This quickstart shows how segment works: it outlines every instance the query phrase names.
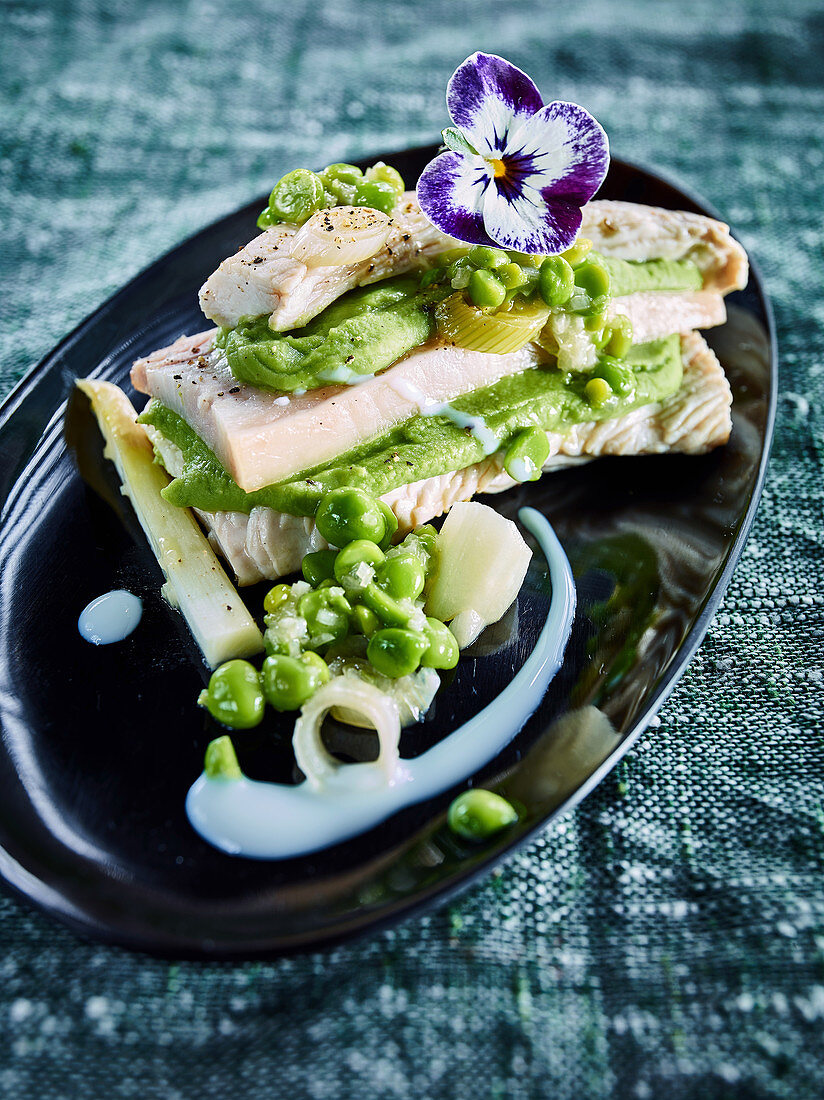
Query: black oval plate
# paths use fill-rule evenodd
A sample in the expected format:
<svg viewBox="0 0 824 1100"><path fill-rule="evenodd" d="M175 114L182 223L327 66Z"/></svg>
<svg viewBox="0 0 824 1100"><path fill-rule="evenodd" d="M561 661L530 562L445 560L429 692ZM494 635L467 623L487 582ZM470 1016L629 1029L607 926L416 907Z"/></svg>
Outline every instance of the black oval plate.
<svg viewBox="0 0 824 1100"><path fill-rule="evenodd" d="M196 290L220 261L253 235L261 199L183 243L133 280L61 343L17 388L0 410L0 721L0 874L17 891L85 935L174 957L247 958L318 947L398 918L463 886L592 788L632 744L678 679L700 641L740 554L760 495L774 415L776 356L769 308L755 273L747 290L729 297L729 323L708 335L733 384L735 429L729 445L707 456L606 459L545 477L540 483L486 500L510 516L525 502L543 511L554 524L576 572L579 607L565 662L541 706L510 746L473 781L499 789L522 809L518 824L482 847L465 844L445 830L445 811L456 790L402 812L362 837L309 857L270 863L228 857L202 842L186 821L183 802L213 731L194 701L207 674L180 618L159 597L161 575L107 462L87 405L72 392L74 378L91 374L125 383L132 359L202 327ZM491 700L511 678L534 644L547 604L547 580L537 554L514 613L486 634L445 683L426 721L404 733L403 755L419 753ZM79 639L76 617L89 599L118 586L141 595L146 613L136 633L119 645L95 648ZM600 195L706 213L712 212L658 176L615 161ZM287 722L236 737L241 762L250 775L288 780L294 775ZM384 157L412 181L437 150L434 146ZM341 732L338 751L358 752ZM259 592L250 593L249 605L260 608Z"/></svg>

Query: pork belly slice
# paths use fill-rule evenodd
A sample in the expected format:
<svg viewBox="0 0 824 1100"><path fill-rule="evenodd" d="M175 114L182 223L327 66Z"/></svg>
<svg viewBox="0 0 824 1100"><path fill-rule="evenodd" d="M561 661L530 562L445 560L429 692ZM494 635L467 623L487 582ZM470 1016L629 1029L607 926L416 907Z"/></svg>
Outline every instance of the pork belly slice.
<svg viewBox="0 0 824 1100"><path fill-rule="evenodd" d="M704 277L704 289L723 294L746 286L748 275L748 260L743 247L731 237L729 227L720 221L701 215L615 200L595 200L584 206L581 236L591 239L596 250L607 256L633 261L643 261L655 259L692 260Z"/></svg>
<svg viewBox="0 0 824 1100"><path fill-rule="evenodd" d="M547 472L605 455L630 455L680 452L699 455L727 442L731 428L731 392L718 359L697 332L691 332L681 337L684 377L679 391L669 398L611 420L574 425L565 433L547 432L551 452L543 471ZM274 580L298 569L304 554L327 546L311 519L280 513L265 507L254 507L250 514L233 512L198 513L209 532L210 540L236 573L241 586L265 579ZM503 469L503 455L498 453L472 466L399 487L381 498L396 512L401 534L447 511L456 502L480 493L503 492L516 484ZM154 429L146 428L172 475L182 472L182 457L178 449Z"/></svg>
<svg viewBox="0 0 824 1100"><path fill-rule="evenodd" d="M269 315L269 324L274 331L285 331L302 326L348 290L408 271L422 264L426 258L460 244L433 226L421 211L414 192L407 192L393 217L389 238L376 254L355 264L311 267L291 256L291 242L297 230L296 226L275 226L267 229L234 255L226 258L201 288L199 296L201 308L206 317L225 327L236 327L241 317Z"/></svg>
<svg viewBox="0 0 824 1100"><path fill-rule="evenodd" d="M156 398L181 416L206 442L240 487L248 492L284 480L305 469L331 460L358 444L375 437L419 413L422 396L426 402L443 403L539 364L540 351L532 344L508 355L493 355L457 347L435 340L415 349L386 370L355 385L328 386L287 397L236 382L220 349L213 347L214 331L182 339L135 363L130 376L135 389Z"/></svg>

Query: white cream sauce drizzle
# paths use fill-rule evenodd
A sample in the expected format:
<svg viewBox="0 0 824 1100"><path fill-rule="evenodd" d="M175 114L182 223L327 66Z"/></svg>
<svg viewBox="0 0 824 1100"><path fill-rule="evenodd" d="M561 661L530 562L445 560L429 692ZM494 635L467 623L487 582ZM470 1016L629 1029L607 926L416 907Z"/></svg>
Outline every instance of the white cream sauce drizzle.
<svg viewBox="0 0 824 1100"><path fill-rule="evenodd" d="M85 640L95 645L116 643L124 639L137 627L142 615L142 602L140 598L125 590L114 590L98 597L87 605L80 614L78 621L78 630Z"/></svg>
<svg viewBox="0 0 824 1100"><path fill-rule="evenodd" d="M487 425L482 416L473 416L457 410L447 402L430 401L425 394L414 383L404 378L393 380L387 375L387 382L402 396L414 402L422 416L435 416L440 415L445 417L461 428L468 428L471 433L482 445L485 456L499 450L500 442L497 436Z"/></svg>
<svg viewBox="0 0 824 1100"><path fill-rule="evenodd" d="M293 786L241 779L209 779L202 773L188 792L186 809L191 824L208 842L229 853L255 858L282 859L300 856L341 842L373 827L406 806L428 799L464 781L495 757L519 731L542 699L548 684L560 667L575 613L575 585L566 555L546 519L532 508L524 508L518 513L522 523L538 540L549 564L552 593L547 619L532 653L508 686L487 707L438 744L412 760L399 759L388 775L383 761L334 767L321 787L306 782Z"/></svg>

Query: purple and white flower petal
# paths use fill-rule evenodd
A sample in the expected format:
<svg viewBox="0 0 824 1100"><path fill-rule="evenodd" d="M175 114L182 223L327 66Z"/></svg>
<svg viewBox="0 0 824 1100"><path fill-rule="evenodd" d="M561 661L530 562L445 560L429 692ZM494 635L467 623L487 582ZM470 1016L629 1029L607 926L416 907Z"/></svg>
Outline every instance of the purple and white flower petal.
<svg viewBox="0 0 824 1100"><path fill-rule="evenodd" d="M475 152L453 151L438 156L425 170L417 187L421 208L440 230L469 243L494 244L520 252L557 253L573 244L582 220L581 207L595 194L607 171L609 161L608 142L603 129L589 113L575 104L556 101L544 107L537 89L527 75L502 58L478 53L467 59L452 76L446 96L451 117Z"/></svg>
<svg viewBox="0 0 824 1100"><path fill-rule="evenodd" d="M515 124L527 120L544 105L536 85L524 72L503 58L478 52L461 64L450 79L447 89L447 106L451 118L466 136L472 146L483 156L498 157L506 147L510 131Z"/></svg>

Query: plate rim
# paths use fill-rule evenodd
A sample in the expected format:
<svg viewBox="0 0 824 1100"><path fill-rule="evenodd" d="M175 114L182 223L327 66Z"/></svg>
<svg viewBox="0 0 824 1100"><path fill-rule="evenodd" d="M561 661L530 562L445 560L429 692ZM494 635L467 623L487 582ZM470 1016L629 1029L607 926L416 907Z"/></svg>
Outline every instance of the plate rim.
<svg viewBox="0 0 824 1100"><path fill-rule="evenodd" d="M593 772L562 803L511 842L490 848L454 872L448 880L429 885L411 895L392 900L380 913L358 911L329 929L290 936L269 936L267 947L257 944L249 948L210 947L207 940L190 937L185 944L165 932L155 938L112 928L87 908L80 909L68 897L28 871L0 844L0 876L3 888L89 942L102 943L169 960L228 961L267 959L324 950L386 928L436 905L440 908L524 847L559 816L575 808L629 752L663 706L700 647L746 546L764 489L774 436L779 380L778 347L773 310L759 266L748 251L750 274L749 291L753 291L765 318L770 357L769 388L765 404L764 443L744 513L733 537L719 576L676 654L649 698L643 713L623 735L621 741ZM122 286L110 294L19 379L0 404L0 434L62 355L95 323L165 263L199 237L218 231L222 225L259 207L265 196L259 197L206 224L150 261ZM720 218L714 206L671 174L615 156L610 163L668 186L711 217ZM384 159L437 151L438 145L425 144L379 154ZM58 401L46 423L50 422L61 408ZM371 163L369 156L354 162Z"/></svg>

